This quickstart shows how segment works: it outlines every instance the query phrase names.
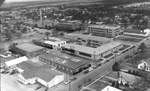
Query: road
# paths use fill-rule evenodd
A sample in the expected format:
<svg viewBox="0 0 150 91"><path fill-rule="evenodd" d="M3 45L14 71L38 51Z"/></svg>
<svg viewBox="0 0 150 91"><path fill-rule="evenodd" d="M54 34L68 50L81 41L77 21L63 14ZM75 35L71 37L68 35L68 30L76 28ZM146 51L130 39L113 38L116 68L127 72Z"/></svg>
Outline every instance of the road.
<svg viewBox="0 0 150 91"><path fill-rule="evenodd" d="M82 85L86 84L85 87L87 84L88 82L89 84L88 80L90 79L94 80L100 77L110 70L111 68L112 70L112 66L115 62L115 59L111 60L108 62L102 65L90 72L86 74L82 74L78 76L76 80L71 82L70 87L70 91L78 91L81 90L77 87L80 85ZM121 55L116 57L116 61L124 60L124 57L128 55L133 53L134 50L132 50L134 49L130 50L127 52L123 54L121 54ZM61 86L51 91L69 91L69 85L65 85Z"/></svg>

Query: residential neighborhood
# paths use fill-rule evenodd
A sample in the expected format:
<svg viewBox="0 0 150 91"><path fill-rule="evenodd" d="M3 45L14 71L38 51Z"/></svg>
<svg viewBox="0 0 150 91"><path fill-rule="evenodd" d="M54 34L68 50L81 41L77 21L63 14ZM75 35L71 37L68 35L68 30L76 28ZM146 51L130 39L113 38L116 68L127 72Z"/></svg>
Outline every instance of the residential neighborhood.
<svg viewBox="0 0 150 91"><path fill-rule="evenodd" d="M0 72L0 91L150 91L150 10L150 1L146 0L132 0L128 1L120 0L121 1L113 0L104 0L100 1L96 0L91 1L89 0L77 0L73 1L69 0L55 0L57 1L49 0L21 0L23 1L15 0L4 0L0 2Z"/></svg>

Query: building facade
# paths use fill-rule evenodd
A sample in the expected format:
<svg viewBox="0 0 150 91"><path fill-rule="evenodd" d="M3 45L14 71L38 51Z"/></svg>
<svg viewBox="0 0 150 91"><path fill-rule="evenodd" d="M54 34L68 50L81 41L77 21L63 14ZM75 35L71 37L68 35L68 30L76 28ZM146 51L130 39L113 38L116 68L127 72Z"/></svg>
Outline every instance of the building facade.
<svg viewBox="0 0 150 91"><path fill-rule="evenodd" d="M145 61L141 61L143 62L138 65L138 69L144 70L150 72L150 58Z"/></svg>
<svg viewBox="0 0 150 91"><path fill-rule="evenodd" d="M73 21L61 22L55 25L55 28L58 30L72 30L73 31L81 28L81 24L82 24L80 21L76 20Z"/></svg>
<svg viewBox="0 0 150 91"><path fill-rule="evenodd" d="M66 41L63 41L63 40L52 37L48 38L50 39L38 40L33 40L32 42L37 45L40 46L45 47L50 49L54 49L61 48L61 47L66 45Z"/></svg>
<svg viewBox="0 0 150 91"><path fill-rule="evenodd" d="M120 26L108 25L92 25L88 27L88 31L93 35L95 36L99 36L113 38L117 36L118 36L118 35L123 33L123 30L121 30Z"/></svg>
<svg viewBox="0 0 150 91"><path fill-rule="evenodd" d="M113 39L105 38L106 37L101 37L89 35L76 34L72 34L71 33L67 34L63 37L68 38L72 40L76 41L77 44L86 46L93 47L95 48L105 44L109 43L113 41Z"/></svg>
<svg viewBox="0 0 150 91"><path fill-rule="evenodd" d="M26 61L28 62L24 62L17 65L18 66L17 68L19 72L19 74L17 74L17 77L18 81L22 82L24 84L33 84L37 82L38 82L45 86L49 88L54 86L64 81L65 76L59 72L55 70L50 69L52 68L52 67L48 65L42 65L42 66L38 64L31 61Z"/></svg>
<svg viewBox="0 0 150 91"><path fill-rule="evenodd" d="M13 50L17 53L21 55L29 57L29 58L37 56L46 52L45 48L32 44L28 43L23 43L25 44L20 44L15 46Z"/></svg>
<svg viewBox="0 0 150 91"><path fill-rule="evenodd" d="M65 52L69 53L83 57L94 60L94 61L98 60L102 58L105 58L110 55L115 55L115 53L113 52L118 51L123 47L123 44L119 42L112 42L98 47L96 48L86 46L74 44L67 44L66 46L62 47L62 51Z"/></svg>

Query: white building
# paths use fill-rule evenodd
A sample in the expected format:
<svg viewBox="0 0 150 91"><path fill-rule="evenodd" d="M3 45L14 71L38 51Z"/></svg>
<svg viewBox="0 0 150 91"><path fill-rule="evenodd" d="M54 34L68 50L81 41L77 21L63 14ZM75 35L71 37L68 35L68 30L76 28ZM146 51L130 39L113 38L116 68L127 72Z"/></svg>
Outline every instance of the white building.
<svg viewBox="0 0 150 91"><path fill-rule="evenodd" d="M33 42L34 44L42 46L53 49L61 48L61 47L66 45L66 41L53 37L49 37L49 39L39 40L34 40Z"/></svg>
<svg viewBox="0 0 150 91"><path fill-rule="evenodd" d="M100 46L96 48L94 48L82 45L72 44L67 44L66 46L62 47L62 51L72 53L79 56L94 60L98 60L105 57L105 56L113 54L111 55L114 55L114 53L112 52L117 51L124 46L123 45L123 44L119 42L110 42L110 43Z"/></svg>
<svg viewBox="0 0 150 91"><path fill-rule="evenodd" d="M49 88L58 84L63 81L64 81L64 75L55 70L50 69L52 68L52 67L48 65L42 65L42 66L36 63L29 61L28 62L24 62L19 64L18 67L17 66L19 72L21 72L17 75L18 81L19 81L25 84L33 84L37 82L38 82L45 86Z"/></svg>
<svg viewBox="0 0 150 91"><path fill-rule="evenodd" d="M144 70L150 72L150 58L144 61L141 62L143 63L138 64L138 69Z"/></svg>
<svg viewBox="0 0 150 91"><path fill-rule="evenodd" d="M25 56L21 57L5 62L7 68L8 67L9 68L16 67L16 65L20 63L28 60L29 59Z"/></svg>
<svg viewBox="0 0 150 91"><path fill-rule="evenodd" d="M108 85L109 86L107 86L103 89L100 91L124 91L119 89L118 89Z"/></svg>

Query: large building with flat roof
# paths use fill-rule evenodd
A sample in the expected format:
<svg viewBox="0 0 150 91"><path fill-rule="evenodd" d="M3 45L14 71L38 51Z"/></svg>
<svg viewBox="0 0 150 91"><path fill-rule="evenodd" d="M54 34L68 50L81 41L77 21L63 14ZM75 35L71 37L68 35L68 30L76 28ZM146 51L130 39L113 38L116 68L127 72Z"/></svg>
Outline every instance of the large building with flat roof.
<svg viewBox="0 0 150 91"><path fill-rule="evenodd" d="M89 61L78 58L72 57L66 54L65 56L65 54L53 53L45 53L47 54L43 54L39 56L39 61L40 61L53 66L57 68L59 70L71 75L74 75L89 67L90 67Z"/></svg>
<svg viewBox="0 0 150 91"><path fill-rule="evenodd" d="M29 57L33 57L37 56L46 52L45 48L44 48L40 46L35 45L30 43L25 43L17 45L14 47L14 51L19 54Z"/></svg>
<svg viewBox="0 0 150 91"><path fill-rule="evenodd" d="M123 30L121 30L120 26L112 25L92 25L88 27L88 31L93 35L95 36L108 37L113 38L117 36L122 33L123 33Z"/></svg>
<svg viewBox="0 0 150 91"><path fill-rule="evenodd" d="M57 30L72 30L73 31L81 28L81 26L82 22L79 20L72 20L74 21L61 22L56 24L55 27Z"/></svg>
<svg viewBox="0 0 150 91"><path fill-rule="evenodd" d="M87 46L96 48L96 47L109 43L113 41L113 39L111 39L103 37L94 36L90 35L76 34L68 33L70 34L65 34L65 36L63 37L68 38L72 40L75 40L77 44Z"/></svg>
<svg viewBox="0 0 150 91"><path fill-rule="evenodd" d="M111 54L115 54L112 52L117 51L123 47L123 44L119 42L110 42L110 43L100 46L96 48L86 46L82 45L72 44L67 44L66 46L62 47L62 51L65 52L70 53L83 57L94 60L98 60L105 57L106 56Z"/></svg>

